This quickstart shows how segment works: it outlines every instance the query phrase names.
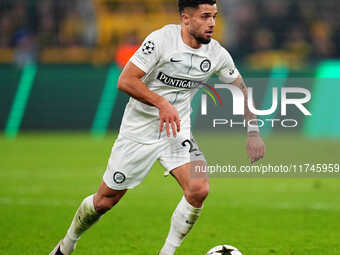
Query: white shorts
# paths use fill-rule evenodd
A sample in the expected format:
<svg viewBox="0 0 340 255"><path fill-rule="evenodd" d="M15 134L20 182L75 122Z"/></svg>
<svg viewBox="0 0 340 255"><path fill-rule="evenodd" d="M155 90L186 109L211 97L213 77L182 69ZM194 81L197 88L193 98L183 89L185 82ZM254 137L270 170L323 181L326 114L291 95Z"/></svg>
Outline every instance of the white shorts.
<svg viewBox="0 0 340 255"><path fill-rule="evenodd" d="M153 144L142 144L134 141L121 135L120 134L114 144L103 179L106 185L112 189L116 190L131 189L140 184L144 179L157 159L165 169L164 175L167 176L171 170L190 162L195 161L205 161L204 155L199 149L193 138L184 138L179 136L176 138L170 137Z"/></svg>

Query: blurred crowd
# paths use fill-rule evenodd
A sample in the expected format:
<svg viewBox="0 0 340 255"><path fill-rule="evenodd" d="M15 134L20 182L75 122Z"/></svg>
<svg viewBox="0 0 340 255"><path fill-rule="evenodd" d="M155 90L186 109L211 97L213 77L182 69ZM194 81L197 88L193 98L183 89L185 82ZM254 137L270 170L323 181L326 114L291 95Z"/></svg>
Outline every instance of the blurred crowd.
<svg viewBox="0 0 340 255"><path fill-rule="evenodd" d="M221 0L220 4L226 25L224 45L230 50L235 58L250 61L262 56L266 58L285 55L292 57L292 61L296 60L297 55L299 59L308 60L315 60L340 57L340 20L337 15L340 11L340 1L336 0L231 0ZM17 61L25 61L30 58L34 58L39 50L47 48L55 48L78 47L94 48L98 47L98 24L96 24L96 15L95 0L0 0L0 48L15 48L19 52ZM165 2L169 6L169 0Z"/></svg>
<svg viewBox="0 0 340 255"><path fill-rule="evenodd" d="M227 26L229 30L226 34L225 42L234 54L241 58L245 58L255 54L260 55L266 52L281 51L283 52L297 54L309 60L319 60L319 59L340 57L340 20L338 16L340 11L340 1L332 0L300 0L296 1L280 0L230 0L221 2L225 15L230 22Z"/></svg>
<svg viewBox="0 0 340 255"><path fill-rule="evenodd" d="M95 26L95 19L94 10L92 4L92 0L60 0L56 1L52 0L0 0L0 47L14 47L20 44L21 40L27 37L34 41L41 47L68 47L74 45L83 45L89 47L94 46L96 41Z"/></svg>

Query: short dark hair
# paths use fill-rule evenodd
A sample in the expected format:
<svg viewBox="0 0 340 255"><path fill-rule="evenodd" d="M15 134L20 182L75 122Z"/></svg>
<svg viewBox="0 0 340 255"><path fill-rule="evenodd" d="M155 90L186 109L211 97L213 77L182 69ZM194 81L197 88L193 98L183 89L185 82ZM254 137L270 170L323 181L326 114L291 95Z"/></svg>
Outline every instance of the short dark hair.
<svg viewBox="0 0 340 255"><path fill-rule="evenodd" d="M184 9L188 7L196 9L198 9L199 5L202 4L208 4L212 5L216 4L216 0L178 0L178 8L180 15L184 10Z"/></svg>

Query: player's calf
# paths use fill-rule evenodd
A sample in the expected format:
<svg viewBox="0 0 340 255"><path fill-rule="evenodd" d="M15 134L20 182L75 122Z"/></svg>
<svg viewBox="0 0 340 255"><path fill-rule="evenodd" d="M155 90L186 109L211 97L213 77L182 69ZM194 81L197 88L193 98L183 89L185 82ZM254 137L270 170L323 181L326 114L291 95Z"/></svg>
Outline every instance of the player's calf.
<svg viewBox="0 0 340 255"><path fill-rule="evenodd" d="M203 179L194 179L188 183L188 184L184 189L184 194L186 198L186 199L192 206L197 208L202 207L202 205L209 193L209 179L205 179L201 178Z"/></svg>
<svg viewBox="0 0 340 255"><path fill-rule="evenodd" d="M100 214L103 214L110 210L115 204L117 204L126 192L126 190L114 190L116 191L111 190L103 192L101 192L101 187L98 192L94 197L94 207L96 211ZM107 186L106 188L102 188L105 189L109 189Z"/></svg>
<svg viewBox="0 0 340 255"><path fill-rule="evenodd" d="M173 255L182 242L185 237L190 231L197 220L200 214L202 209L201 207L197 208L192 206L186 199L184 195L182 199L177 206L171 218L171 223L170 228L167 239L166 239L165 243L162 248L159 255Z"/></svg>
<svg viewBox="0 0 340 255"><path fill-rule="evenodd" d="M83 200L76 212L73 219L71 224L65 236L60 245L60 250L63 255L68 255L72 253L76 246L76 244L82 234L95 223L98 221L101 216L101 214L96 211L94 207L93 199L94 195L90 195Z"/></svg>
<svg viewBox="0 0 340 255"><path fill-rule="evenodd" d="M65 236L62 240L52 252L53 255L58 254L57 252L61 252L62 255L68 255L72 253L76 246L77 241L78 241L83 233L99 220L102 215L113 207L122 197L126 192L126 190L113 190L107 187L103 181L97 193L97 194L89 196L83 200L75 214L71 224Z"/></svg>
<svg viewBox="0 0 340 255"><path fill-rule="evenodd" d="M190 163L177 168L173 170L171 174L173 175L181 186L184 192L184 196L176 208L171 218L171 223L169 232L166 240L160 252L160 255L174 255L175 251L180 245L185 237L189 232L192 228L199 217L203 206L203 203L209 192L209 179L204 175L198 175L192 176L191 171L192 163Z"/></svg>

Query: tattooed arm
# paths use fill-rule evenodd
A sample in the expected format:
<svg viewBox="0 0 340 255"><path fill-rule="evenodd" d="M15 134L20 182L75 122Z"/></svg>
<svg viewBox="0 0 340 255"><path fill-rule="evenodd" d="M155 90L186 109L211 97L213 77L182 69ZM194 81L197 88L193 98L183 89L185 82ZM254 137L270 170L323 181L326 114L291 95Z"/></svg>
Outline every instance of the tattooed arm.
<svg viewBox="0 0 340 255"><path fill-rule="evenodd" d="M265 149L265 145L261 137L260 136L258 131L252 129L248 129L247 152L248 155L251 161L251 163L253 163L260 159L264 157ZM232 83L233 85L238 87L242 90L244 97L244 107L245 111L244 116L245 121L247 124L249 120L255 119L257 118L255 114L251 113L248 107L248 94L246 86L244 81L241 75L239 75L237 79Z"/></svg>
<svg viewBox="0 0 340 255"><path fill-rule="evenodd" d="M249 120L255 119L257 118L255 114L254 114L249 110L247 100L248 102L248 95L247 88L243 79L241 75L239 75L237 79L231 84L241 89L242 92L244 96L244 118L246 123L248 123ZM249 132L252 133L256 133L258 136L258 132L254 131Z"/></svg>

